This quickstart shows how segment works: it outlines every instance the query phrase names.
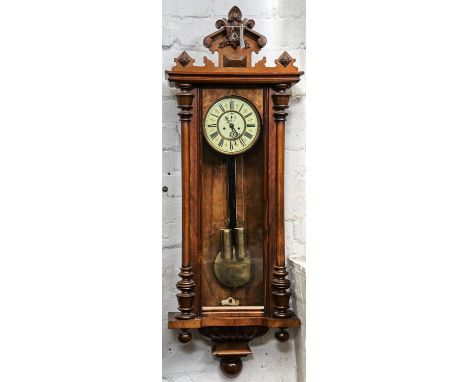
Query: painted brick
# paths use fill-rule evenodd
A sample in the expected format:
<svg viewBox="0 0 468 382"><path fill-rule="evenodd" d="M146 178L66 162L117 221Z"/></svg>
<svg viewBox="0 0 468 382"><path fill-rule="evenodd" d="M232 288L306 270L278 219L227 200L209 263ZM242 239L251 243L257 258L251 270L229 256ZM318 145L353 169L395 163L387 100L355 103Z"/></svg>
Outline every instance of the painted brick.
<svg viewBox="0 0 468 382"><path fill-rule="evenodd" d="M301 256L296 258L290 258L288 263L289 267L291 284L293 289L292 294L291 305L294 310L301 321L302 325L296 333L294 344L297 366L297 381L305 381L306 361L306 345L305 343L306 333L306 266L305 257Z"/></svg>
<svg viewBox="0 0 468 382"><path fill-rule="evenodd" d="M162 252L163 268L166 269L174 269L178 270L180 267L180 259L182 251L181 246L178 246L174 248L163 248ZM176 276L176 282L178 281ZM175 287L175 282L174 285Z"/></svg>
<svg viewBox="0 0 468 382"><path fill-rule="evenodd" d="M162 241L163 247L167 247L180 246L181 244L181 198L177 198L165 198L162 207L163 220L162 229ZM165 264L163 262L163 269Z"/></svg>
<svg viewBox="0 0 468 382"><path fill-rule="evenodd" d="M162 102L163 118L163 122L166 123L171 123L175 124L179 123L179 116L177 115L179 111L176 100L174 99L176 98L172 99L163 98Z"/></svg>
<svg viewBox="0 0 468 382"><path fill-rule="evenodd" d="M297 241L298 243L305 244L305 237L306 233L305 228L306 227L305 220L304 218L299 218L293 222L293 239Z"/></svg>
<svg viewBox="0 0 468 382"><path fill-rule="evenodd" d="M170 149L180 151L181 142L180 129L180 125L171 123L163 123L162 128L162 144L164 150Z"/></svg>
<svg viewBox="0 0 468 382"><path fill-rule="evenodd" d="M295 257L304 256L305 252L305 244L299 243L294 240L287 243L286 244L286 254L288 258L291 257Z"/></svg>
<svg viewBox="0 0 468 382"><path fill-rule="evenodd" d="M162 162L163 166L163 172L164 174L168 173L179 172L181 171L181 155L180 151L169 150L165 150L163 153L163 158Z"/></svg>
<svg viewBox="0 0 468 382"><path fill-rule="evenodd" d="M163 174L162 185L167 187L167 192L163 193L163 203L165 203L165 199L167 198L176 197L181 197L181 187L182 189L181 180L181 176L179 172L175 173L170 173L170 175L169 176L167 172Z"/></svg>
<svg viewBox="0 0 468 382"><path fill-rule="evenodd" d="M163 1L162 13L163 18L169 16L176 17L179 22L183 20L185 24L187 18L208 18L208 20L212 19L212 15L211 2L203 1L169 0Z"/></svg>
<svg viewBox="0 0 468 382"><path fill-rule="evenodd" d="M258 31L267 36L268 42L268 49L281 49L285 47L298 47L305 44L305 31L304 33L305 24L298 22L292 23L287 19L260 19L255 21L257 25L259 25Z"/></svg>
<svg viewBox="0 0 468 382"><path fill-rule="evenodd" d="M167 81L165 77L165 73L163 73L162 78L162 96L163 98L167 98L168 100L172 100L176 99L174 98L178 90L174 87L170 87L170 85L168 81ZM169 70L172 66L174 66L169 63L164 69L165 70ZM173 58L174 54L172 54Z"/></svg>
<svg viewBox="0 0 468 382"><path fill-rule="evenodd" d="M287 175L292 174L297 175L295 174L305 175L306 171L305 164L305 150L286 150L285 155L285 171Z"/></svg>
<svg viewBox="0 0 468 382"><path fill-rule="evenodd" d="M288 110L288 117L285 132L285 146L286 150L305 150L305 111L302 105L301 105L296 102L292 102Z"/></svg>

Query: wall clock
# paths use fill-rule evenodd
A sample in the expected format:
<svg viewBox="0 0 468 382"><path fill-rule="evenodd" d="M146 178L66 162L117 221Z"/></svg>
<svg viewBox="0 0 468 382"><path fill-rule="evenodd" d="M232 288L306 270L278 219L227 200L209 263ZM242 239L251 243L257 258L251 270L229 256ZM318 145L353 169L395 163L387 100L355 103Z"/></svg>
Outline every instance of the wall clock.
<svg viewBox="0 0 468 382"><path fill-rule="evenodd" d="M286 341L290 338L286 329L300 327L300 321L289 308L290 288L285 261L284 226L284 135L289 97L288 89L300 80L302 73L294 64L295 60L286 52L282 53L272 66L266 66L266 57L252 65L252 52L258 53L266 44L267 38L253 30L254 20L242 17L241 11L234 5L227 17L215 22L216 31L204 38L203 43L212 53L218 52L217 66L207 56L199 67L185 50L175 60L175 66L165 73L171 85L179 89L176 95L181 123L182 149L182 250L177 299L179 312L168 312L168 327L179 330L178 340L184 344L192 339L191 330L196 330L213 341L212 354L220 359L222 372L229 377L237 376L243 367L241 358L252 353L248 342L274 328L277 340Z"/></svg>

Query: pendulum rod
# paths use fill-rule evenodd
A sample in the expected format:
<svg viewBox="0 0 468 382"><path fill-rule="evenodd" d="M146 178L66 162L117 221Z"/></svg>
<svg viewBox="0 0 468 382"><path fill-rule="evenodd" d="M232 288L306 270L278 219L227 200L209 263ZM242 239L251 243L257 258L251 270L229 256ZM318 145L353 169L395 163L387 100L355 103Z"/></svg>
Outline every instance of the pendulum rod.
<svg viewBox="0 0 468 382"><path fill-rule="evenodd" d="M228 156L227 162L228 170L228 193L229 215L229 228L233 230L237 227L236 206L236 158L233 156Z"/></svg>

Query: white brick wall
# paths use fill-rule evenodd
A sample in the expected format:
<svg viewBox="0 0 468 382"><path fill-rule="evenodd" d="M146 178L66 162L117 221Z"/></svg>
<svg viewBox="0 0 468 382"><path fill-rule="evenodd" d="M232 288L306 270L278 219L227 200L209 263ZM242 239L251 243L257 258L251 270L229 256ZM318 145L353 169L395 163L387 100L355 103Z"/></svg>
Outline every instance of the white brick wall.
<svg viewBox="0 0 468 382"><path fill-rule="evenodd" d="M305 257L296 257L294 260L289 262L289 277L291 281L291 288L292 292L291 301L291 307L295 312L301 321L302 325L296 332L294 344L296 358L297 372L297 381L305 381L306 371L306 348L305 344L306 330L306 270Z"/></svg>
<svg viewBox="0 0 468 382"><path fill-rule="evenodd" d="M163 380L168 382L199 381L226 381L219 369L219 362L211 356L209 341L193 331L193 340L186 345L178 344L176 337L178 332L167 329L167 311L178 311L175 295L181 256L181 197L180 126L174 94L175 90L169 87L162 73L163 116L162 130L163 152L163 183L169 190L163 194L163 350ZM255 30L267 37L268 42L257 58L267 57L267 65L274 65L274 60L285 50L297 59L296 64L301 70L305 70L305 0L235 1L211 1L163 0L163 52L163 70L173 67L174 59L185 49L201 65L203 55L210 57L210 53L202 44L203 37L215 30L214 24L217 19L225 17L232 6L237 5L243 13L243 17L253 18L256 23ZM285 185L286 253L288 257L304 257L305 251L305 76L293 89L286 128ZM291 340L282 345L273 338L274 330L261 338L254 340L252 344L253 355L246 358L243 371L236 381L258 381L283 382L304 381L304 367L301 357L304 329L297 332L290 330ZM300 307L303 301L295 298L303 293L296 290L293 294L292 306ZM295 360L299 348L297 365L301 370L284 366ZM298 272L292 272L291 277L295 279ZM299 282L293 281L299 287L303 287Z"/></svg>

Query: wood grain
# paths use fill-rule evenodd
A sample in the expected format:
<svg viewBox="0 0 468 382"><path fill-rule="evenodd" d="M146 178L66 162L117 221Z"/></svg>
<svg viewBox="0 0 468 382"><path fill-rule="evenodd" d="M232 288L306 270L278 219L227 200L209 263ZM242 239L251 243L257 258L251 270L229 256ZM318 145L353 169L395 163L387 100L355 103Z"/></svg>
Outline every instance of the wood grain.
<svg viewBox="0 0 468 382"><path fill-rule="evenodd" d="M290 86L287 84L278 84L273 87L275 91L271 94L274 113L273 114L275 122L277 135L276 140L276 225L276 262L273 273L272 282L272 293L274 301L274 305L273 316L279 318L288 318L293 316L293 312L289 308L290 291L288 290L290 286L290 282L287 278L288 273L285 266L285 249L284 226L284 155L285 123L287 115L287 111L290 95L285 90Z"/></svg>
<svg viewBox="0 0 468 382"><path fill-rule="evenodd" d="M182 223L182 231L188 233L190 228L190 196L189 192L190 186L190 124L193 114L193 102L194 96L191 84L178 84L180 90L176 95L179 109L180 109L179 115L181 123L182 147ZM193 309L195 283L193 279L194 274L192 271L190 253L190 238L188 234L182 237L182 265L179 276L182 279L177 282L177 288L181 291L176 295L179 303L178 309L182 312L176 318L183 320L192 319L195 315Z"/></svg>
<svg viewBox="0 0 468 382"><path fill-rule="evenodd" d="M276 199L277 188L276 175L276 160L277 146L276 144L277 134L275 121L273 115L273 104L271 100L272 88L265 88L264 101L267 108L268 124L268 134L264 137L265 143L264 164L267 170L264 172L265 194L265 203L267 207L267 211L264 217L265 223L265 232L267 232L265 245L266 249L265 258L266 268L266 274L265 279L268 280L266 287L265 304L267 316L272 316L273 312L274 302L271 290L271 281L276 260L277 246L277 239L276 241L277 229L276 210L277 206Z"/></svg>
<svg viewBox="0 0 468 382"><path fill-rule="evenodd" d="M171 329L197 329L202 327L217 326L263 326L271 328L295 328L300 327L300 320L295 316L285 319L269 317L210 317L212 316L204 317L199 317L192 319L183 321L175 319L176 312L168 312L168 327Z"/></svg>
<svg viewBox="0 0 468 382"><path fill-rule="evenodd" d="M190 124L190 145L189 152L190 160L189 175L190 179L189 184L189 202L190 206L189 213L189 241L191 265L195 275L194 278L196 285L194 291L196 295L193 306L193 310L197 315L201 315L200 295L199 291L200 287L201 278L198 271L200 264L199 254L201 249L201 241L199 235L201 205L197 202L201 197L201 184L199 175L200 171L200 154L201 138L198 132L198 127L201 116L200 108L198 106L202 97L202 89L196 88L194 92L195 95L193 103L195 108Z"/></svg>
<svg viewBox="0 0 468 382"><path fill-rule="evenodd" d="M201 240L202 244L201 257L201 306L219 306L221 300L234 295L232 290L223 286L216 278L213 271L213 260L220 250L220 237L219 230L227 226L226 221L228 217L227 178L226 157L216 152L203 142L202 146L201 185L202 189L201 202ZM247 285L236 291L236 298L240 299L242 305L263 305L264 286L263 275L263 188L262 174L263 170L262 159L263 152L261 140L253 148L237 157L236 201L238 208L238 222L243 221L247 232L247 246L254 264L254 277ZM263 118L263 88L220 88L204 88L201 108L203 117L209 108L217 99L227 95L237 95L245 98L253 103ZM203 124L203 119L200 124L200 129Z"/></svg>

